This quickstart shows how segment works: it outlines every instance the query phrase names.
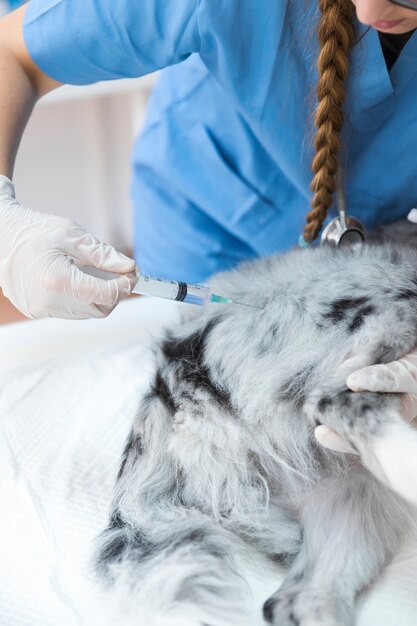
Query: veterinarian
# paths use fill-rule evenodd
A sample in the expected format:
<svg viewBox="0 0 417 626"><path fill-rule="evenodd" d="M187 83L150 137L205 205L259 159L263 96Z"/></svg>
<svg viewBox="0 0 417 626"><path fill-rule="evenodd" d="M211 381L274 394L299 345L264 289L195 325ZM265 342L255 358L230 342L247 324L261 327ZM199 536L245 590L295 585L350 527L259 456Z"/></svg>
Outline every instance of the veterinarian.
<svg viewBox="0 0 417 626"><path fill-rule="evenodd" d="M65 83L82 85L96 81L139 76L166 67L153 94L145 127L134 148L131 194L135 213L136 261L143 272L190 281L200 281L243 260L295 247L302 232L307 242L316 239L328 210L332 213L337 165L343 164L348 211L368 227L405 217L417 200L415 147L417 135L417 0L311 0L72 0L33 0L0 21L0 286L16 307L29 317L54 316L68 318L103 317L131 292L135 282L135 262L95 238L72 221L20 206L11 180L20 138L37 98ZM356 388L368 385L387 390L417 392L416 366L411 357L389 368L375 365L367 376L356 375ZM76 264L91 265L120 275L107 282L84 274Z"/></svg>

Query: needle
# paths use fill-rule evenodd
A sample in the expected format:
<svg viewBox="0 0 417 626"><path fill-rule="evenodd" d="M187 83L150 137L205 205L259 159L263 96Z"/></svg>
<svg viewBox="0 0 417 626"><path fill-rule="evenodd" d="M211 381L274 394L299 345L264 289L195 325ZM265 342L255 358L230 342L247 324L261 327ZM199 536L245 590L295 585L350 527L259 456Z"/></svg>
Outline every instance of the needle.
<svg viewBox="0 0 417 626"><path fill-rule="evenodd" d="M257 306L257 305L240 302L241 301L232 300L232 303L237 304L243 306L245 306L260 309L258 310L262 310L264 307Z"/></svg>

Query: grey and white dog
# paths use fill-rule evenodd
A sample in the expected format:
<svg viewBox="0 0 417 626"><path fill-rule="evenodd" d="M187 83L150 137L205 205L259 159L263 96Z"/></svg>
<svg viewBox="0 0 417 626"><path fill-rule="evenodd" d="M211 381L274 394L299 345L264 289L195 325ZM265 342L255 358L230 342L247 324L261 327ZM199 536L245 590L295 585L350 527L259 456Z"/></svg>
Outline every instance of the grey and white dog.
<svg viewBox="0 0 417 626"><path fill-rule="evenodd" d="M401 395L349 391L338 368L350 356L361 355L365 364L388 362L404 355L417 345L417 253L412 245L399 245L398 240L416 243L417 228L409 224L379 232L380 238L392 237L398 243L363 246L360 250L308 249L253 262L213 278L212 289L246 305L214 305L186 314L181 325L167 334L157 347L154 376L148 394L143 399L124 452L109 526L100 537L96 565L118 607L112 624L145 626L248 626L254 623L249 613L246 584L234 559L248 548L288 567L285 582L263 606L264 620L277 626L352 626L356 598L376 578L398 550L402 538L412 524L414 505L417 501L417 432L400 417ZM358 455L333 453L318 446L313 436L314 427L321 423L331 426L349 442Z"/></svg>

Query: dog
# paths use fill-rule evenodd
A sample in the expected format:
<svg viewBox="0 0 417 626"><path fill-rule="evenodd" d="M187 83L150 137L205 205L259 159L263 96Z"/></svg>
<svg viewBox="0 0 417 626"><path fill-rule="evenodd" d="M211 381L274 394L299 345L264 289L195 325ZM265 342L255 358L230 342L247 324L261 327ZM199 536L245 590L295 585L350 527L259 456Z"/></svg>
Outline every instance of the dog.
<svg viewBox="0 0 417 626"><path fill-rule="evenodd" d="M361 248L310 248L247 263L232 271L216 275L209 284L214 292L231 297L233 304L187 308L179 327L169 330L155 348L155 368L148 392L142 399L122 459L108 528L99 536L96 555L97 572L114 604L113 624L128 626L250 626L248 586L235 561L238 555L250 549L287 568L286 578L280 588L260 608L266 622L278 626L353 626L356 598L376 579L397 552L405 534L413 527L417 489L417 433L401 418L402 394L349 391L342 365L351 356L359 357L363 365L391 362L417 346L417 226L403 223L380 229ZM323 423L342 435L357 454L340 454L321 447L314 438L314 427Z"/></svg>

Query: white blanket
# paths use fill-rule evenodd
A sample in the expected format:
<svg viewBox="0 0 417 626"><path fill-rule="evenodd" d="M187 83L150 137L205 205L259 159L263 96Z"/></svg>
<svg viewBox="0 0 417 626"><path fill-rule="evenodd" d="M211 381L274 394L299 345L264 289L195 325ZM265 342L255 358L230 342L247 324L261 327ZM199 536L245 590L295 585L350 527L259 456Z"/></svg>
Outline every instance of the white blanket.
<svg viewBox="0 0 417 626"><path fill-rule="evenodd" d="M137 407L138 399L147 385L151 364L149 332L158 333L164 322L176 319L177 306L152 300L136 300L121 305L109 319L92 323L49 320L0 327L0 626L76 626L87 623L83 620L85 601L91 594L91 584L88 572L91 543L95 535L104 527L120 455ZM358 619L358 626L414 626L417 622L417 544L409 543L361 603ZM282 579L269 571L264 578L257 576L256 604L259 608L259 626L262 622L260 611L261 603Z"/></svg>

